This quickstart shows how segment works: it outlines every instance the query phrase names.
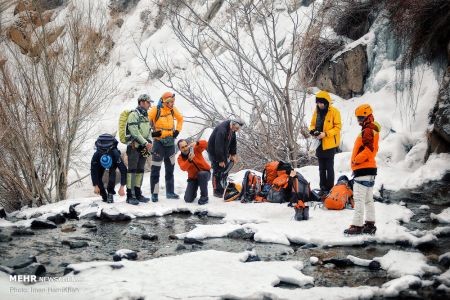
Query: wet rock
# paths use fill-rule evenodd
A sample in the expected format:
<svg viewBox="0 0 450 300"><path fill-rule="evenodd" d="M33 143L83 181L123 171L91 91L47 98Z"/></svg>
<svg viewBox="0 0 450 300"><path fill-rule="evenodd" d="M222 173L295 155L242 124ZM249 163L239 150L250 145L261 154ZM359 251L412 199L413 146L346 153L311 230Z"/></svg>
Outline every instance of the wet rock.
<svg viewBox="0 0 450 300"><path fill-rule="evenodd" d="M38 219L36 219L32 221L30 228L35 229L52 229L57 227L56 224L50 221L46 220Z"/></svg>
<svg viewBox="0 0 450 300"><path fill-rule="evenodd" d="M113 260L115 261L119 261L123 259L134 260L138 259L137 258L137 252L132 250L126 249L119 249L121 250L117 250L113 256Z"/></svg>
<svg viewBox="0 0 450 300"><path fill-rule="evenodd" d="M438 241L439 240L435 239L433 240L427 241L420 243L417 246L416 244L416 248L422 251L425 251L430 250L436 247L437 247Z"/></svg>
<svg viewBox="0 0 450 300"><path fill-rule="evenodd" d="M155 234L149 233L145 233L141 235L141 238L144 240L154 241L158 240L158 236Z"/></svg>
<svg viewBox="0 0 450 300"><path fill-rule="evenodd" d="M191 246L191 250L195 251L198 250L202 249L201 245L197 244L192 244Z"/></svg>
<svg viewBox="0 0 450 300"><path fill-rule="evenodd" d="M23 268L33 263L37 262L36 257L34 256L30 256L22 255L11 259L5 260L0 261L0 265L1 265L14 269L18 269Z"/></svg>
<svg viewBox="0 0 450 300"><path fill-rule="evenodd" d="M369 269L372 270L380 270L381 268L381 264L377 261L371 261L368 266Z"/></svg>
<svg viewBox="0 0 450 300"><path fill-rule="evenodd" d="M109 266L114 270L118 269L122 269L124 266L121 264L114 264Z"/></svg>
<svg viewBox="0 0 450 300"><path fill-rule="evenodd" d="M10 275L14 275L16 274L14 270L11 268L4 266L0 265L0 272L2 272Z"/></svg>
<svg viewBox="0 0 450 300"><path fill-rule="evenodd" d="M208 211L198 211L194 212L194 215L198 216L200 218L207 217L208 215Z"/></svg>
<svg viewBox="0 0 450 300"><path fill-rule="evenodd" d="M187 244L192 244L203 245L204 243L196 239L192 238L184 238L184 243Z"/></svg>
<svg viewBox="0 0 450 300"><path fill-rule="evenodd" d="M65 224L67 225L63 225L61 228L61 232L72 232L76 231L76 226L72 224Z"/></svg>
<svg viewBox="0 0 450 300"><path fill-rule="evenodd" d="M407 240L398 240L400 241L396 241L394 244L399 246L406 247L410 247L411 245L411 243Z"/></svg>
<svg viewBox="0 0 450 300"><path fill-rule="evenodd" d="M61 242L63 245L67 245L71 248L69 249L74 249L81 248L89 246L89 244L85 241L80 241L76 240L76 241L65 240Z"/></svg>
<svg viewBox="0 0 450 300"><path fill-rule="evenodd" d="M175 235L172 234L167 237L171 240L176 240L179 238Z"/></svg>
<svg viewBox="0 0 450 300"><path fill-rule="evenodd" d="M6 218L6 213L3 207L0 206L0 218Z"/></svg>
<svg viewBox="0 0 450 300"><path fill-rule="evenodd" d="M12 240L11 236L5 234L1 234L0 232L0 242L8 242Z"/></svg>
<svg viewBox="0 0 450 300"><path fill-rule="evenodd" d="M70 219L74 219L78 220L78 213L75 208L75 207L79 205L81 203L74 203L76 204L71 204L69 207L69 212L63 214L65 218Z"/></svg>
<svg viewBox="0 0 450 300"><path fill-rule="evenodd" d="M245 261L246 262L250 262L261 261L260 257L258 255L254 254L250 254Z"/></svg>
<svg viewBox="0 0 450 300"><path fill-rule="evenodd" d="M186 250L187 249L185 245L181 244L178 244L176 248L175 247L175 251L179 251Z"/></svg>
<svg viewBox="0 0 450 300"><path fill-rule="evenodd" d="M100 216L99 219L106 221L118 222L123 221L129 221L131 220L131 216L120 212L115 208L113 207L109 208L106 208L101 210Z"/></svg>
<svg viewBox="0 0 450 300"><path fill-rule="evenodd" d="M46 270L46 268L41 264L37 263L33 263L23 268L17 269L15 270L16 274L21 275L32 275L41 276L45 274Z"/></svg>
<svg viewBox="0 0 450 300"><path fill-rule="evenodd" d="M52 222L56 224L61 224L65 223L66 219L63 215L58 213L59 214L55 214L47 217L47 220Z"/></svg>
<svg viewBox="0 0 450 300"><path fill-rule="evenodd" d="M80 227L87 228L97 228L97 224L96 226L95 222L89 221L87 222L81 225L83 226Z"/></svg>
<svg viewBox="0 0 450 300"><path fill-rule="evenodd" d="M97 217L97 215L98 207L94 206L95 207L90 207L84 210L78 215L79 219L96 219Z"/></svg>
<svg viewBox="0 0 450 300"><path fill-rule="evenodd" d="M305 249L316 248L317 246L316 244L312 243L308 243L300 247L300 249Z"/></svg>
<svg viewBox="0 0 450 300"><path fill-rule="evenodd" d="M445 267L445 268L449 268L450 266L450 252L448 252L440 256L439 257L439 264Z"/></svg>
<svg viewBox="0 0 450 300"><path fill-rule="evenodd" d="M254 232L248 231L242 228L240 228L228 233L227 237L229 238L238 239L242 239L253 240L254 236Z"/></svg>
<svg viewBox="0 0 450 300"><path fill-rule="evenodd" d="M353 266L354 264L352 261L346 258L344 259L334 258L332 259L324 260L323 263L326 264L332 264L336 266L337 267L346 267Z"/></svg>
<svg viewBox="0 0 450 300"><path fill-rule="evenodd" d="M30 217L31 219L36 218L38 218L42 216L43 214L40 212L37 212L33 213Z"/></svg>
<svg viewBox="0 0 450 300"><path fill-rule="evenodd" d="M13 236L24 236L35 235L35 234L32 230L28 229L24 229L18 228L20 229L15 229L12 233Z"/></svg>

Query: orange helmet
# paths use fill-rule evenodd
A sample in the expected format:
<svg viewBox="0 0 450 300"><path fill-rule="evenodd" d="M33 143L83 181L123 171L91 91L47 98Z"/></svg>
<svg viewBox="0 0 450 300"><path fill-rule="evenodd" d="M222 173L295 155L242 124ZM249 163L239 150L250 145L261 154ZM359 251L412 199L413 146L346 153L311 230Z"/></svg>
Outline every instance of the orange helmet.
<svg viewBox="0 0 450 300"><path fill-rule="evenodd" d="M366 117L374 112L369 104L363 104L359 106L355 109L355 116L358 117Z"/></svg>
<svg viewBox="0 0 450 300"><path fill-rule="evenodd" d="M166 92L162 94L161 99L163 103L168 102L173 102L175 99L175 94L171 92Z"/></svg>

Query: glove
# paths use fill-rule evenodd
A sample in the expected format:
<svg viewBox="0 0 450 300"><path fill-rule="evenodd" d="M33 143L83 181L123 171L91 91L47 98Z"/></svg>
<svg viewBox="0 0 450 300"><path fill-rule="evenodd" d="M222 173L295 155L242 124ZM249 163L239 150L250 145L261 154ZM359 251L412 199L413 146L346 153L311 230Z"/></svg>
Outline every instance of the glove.
<svg viewBox="0 0 450 300"><path fill-rule="evenodd" d="M314 135L315 129L311 130L309 132L312 137Z"/></svg>
<svg viewBox="0 0 450 300"><path fill-rule="evenodd" d="M179 131L177 130L175 130L173 134L173 137L176 138L177 138L178 134L179 136Z"/></svg>
<svg viewBox="0 0 450 300"><path fill-rule="evenodd" d="M162 131L160 129L159 131L155 131L151 133L151 136L154 137L160 137L162 135Z"/></svg>

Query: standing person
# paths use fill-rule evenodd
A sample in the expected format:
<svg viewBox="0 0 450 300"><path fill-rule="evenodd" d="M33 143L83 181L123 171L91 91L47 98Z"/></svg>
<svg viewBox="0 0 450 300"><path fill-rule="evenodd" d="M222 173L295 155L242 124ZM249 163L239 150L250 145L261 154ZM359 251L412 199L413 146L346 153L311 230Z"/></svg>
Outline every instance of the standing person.
<svg viewBox="0 0 450 300"><path fill-rule="evenodd" d="M331 105L332 103L331 98L329 93L325 91L319 91L316 95L316 108L313 114L309 129L312 136L320 141L320 143L316 150L316 155L318 159L320 180L320 191L319 195L323 196L328 194L334 184L334 157L340 144L341 118L339 110Z"/></svg>
<svg viewBox="0 0 450 300"><path fill-rule="evenodd" d="M212 182L215 197L222 197L224 192L224 186L222 186L222 177L229 159L235 163L238 161L237 150L236 132L245 124L241 119L236 118L231 120L226 120L215 127L209 139L207 152L213 168L213 178Z"/></svg>
<svg viewBox="0 0 450 300"><path fill-rule="evenodd" d="M207 184L211 176L210 172L211 166L206 161L202 154L209 144L206 140L202 140L188 144L187 141L182 139L178 141L177 145L181 153L178 157L178 163L181 170L188 172L188 182L184 197L185 202L193 202L197 195L198 188L200 187L200 197L198 201L198 205L203 205L208 203L208 193Z"/></svg>
<svg viewBox="0 0 450 300"><path fill-rule="evenodd" d="M96 151L91 160L91 177L94 188L94 194L100 194L103 202L114 203L113 196L115 193L116 168L119 168L121 174L120 187L118 192L120 196L125 196L124 188L126 181L127 168L121 158L121 154L117 147L118 142L111 134L101 134L96 142ZM105 170L109 170L109 178L106 191L103 182L103 177Z"/></svg>
<svg viewBox="0 0 450 300"><path fill-rule="evenodd" d="M375 157L378 151L378 145L380 125L374 121L373 111L369 104L364 104L356 107L355 114L359 124L362 128L360 133L355 142L352 154L351 163L351 167L354 175L353 194L355 204L352 225L343 232L348 235L367 234L375 234L376 230L375 223L375 211L373 197L373 188L377 171L377 167ZM365 223L363 226L364 215L364 211L366 212L365 217Z"/></svg>
<svg viewBox="0 0 450 300"><path fill-rule="evenodd" d="M154 142L152 160L150 184L151 185L152 201L158 203L159 183L160 171L164 160L165 170L166 196L169 199L179 199L179 195L174 192L174 179L175 149L175 140L182 129L183 121L183 117L176 107L174 107L175 98L175 94L171 92L165 92L161 97L157 106L152 108L149 112L148 115L154 130ZM177 122L175 126L175 118Z"/></svg>
<svg viewBox="0 0 450 300"><path fill-rule="evenodd" d="M141 189L144 172L144 168L146 160L149 155L152 148L152 143L150 139L150 132L151 128L147 112L153 102L147 94L143 94L138 97L138 107L129 114L127 121L127 131L129 135L127 147L128 163L127 186L127 197L126 202L133 205L138 205L140 201L145 203L149 201L149 198L142 195L142 191Z"/></svg>

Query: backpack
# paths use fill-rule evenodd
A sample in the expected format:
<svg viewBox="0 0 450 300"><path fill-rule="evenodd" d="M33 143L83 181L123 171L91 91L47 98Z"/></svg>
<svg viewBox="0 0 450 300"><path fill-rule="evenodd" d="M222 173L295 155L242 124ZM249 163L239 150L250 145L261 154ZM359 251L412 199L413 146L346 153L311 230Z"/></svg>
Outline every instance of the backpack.
<svg viewBox="0 0 450 300"><path fill-rule="evenodd" d="M246 171L242 184L242 190L239 199L243 202L250 202L254 201L256 196L261 192L261 177L250 171Z"/></svg>
<svg viewBox="0 0 450 300"><path fill-rule="evenodd" d="M286 202L287 198L287 190L286 190L289 184L289 176L286 172L280 171L282 172L278 171L276 172L280 175L273 180L271 188L268 193L267 196L267 201L273 203L281 203Z"/></svg>
<svg viewBox="0 0 450 300"><path fill-rule="evenodd" d="M116 149L117 148L118 142L115 137L110 134L101 134L97 139L95 143L96 148L100 153L105 154L109 154L112 149Z"/></svg>
<svg viewBox="0 0 450 300"><path fill-rule="evenodd" d="M289 201L294 204L298 207L300 207L305 208L304 203L310 201L312 196L311 187L310 189L310 184L301 174L297 172L295 177L290 177L291 183L290 182L291 188L291 192Z"/></svg>
<svg viewBox="0 0 450 300"><path fill-rule="evenodd" d="M119 139L121 143L126 144L127 144L128 140L128 134L129 136L128 127L128 123L127 125L128 118L130 113L134 111L135 110L125 110L123 111L122 111L119 117L119 123L118 127Z"/></svg>
<svg viewBox="0 0 450 300"><path fill-rule="evenodd" d="M224 196L223 195L225 203L226 202L230 202L235 200L238 199L241 194L242 188L242 187L239 183L229 182L225 189Z"/></svg>
<svg viewBox="0 0 450 300"><path fill-rule="evenodd" d="M155 118L155 124L156 123L161 116L161 108L163 107L162 103L162 99L160 98L158 103L157 106L157 110ZM172 108L170 111L171 113L173 119L174 117L174 113ZM151 125L153 129L154 127L154 125L156 125L152 123Z"/></svg>
<svg viewBox="0 0 450 300"><path fill-rule="evenodd" d="M287 173L292 170L292 168L290 164L282 161L273 161L266 164L263 171L262 178L263 182L268 184L272 184L276 177L277 178L280 174L277 172L284 171Z"/></svg>
<svg viewBox="0 0 450 300"><path fill-rule="evenodd" d="M349 180L345 175L345 178L339 179L337 183L333 187L329 193L326 197L324 201L324 205L327 209L332 210L340 210L344 209L347 205L351 205L352 208L354 208L353 193L350 187Z"/></svg>

